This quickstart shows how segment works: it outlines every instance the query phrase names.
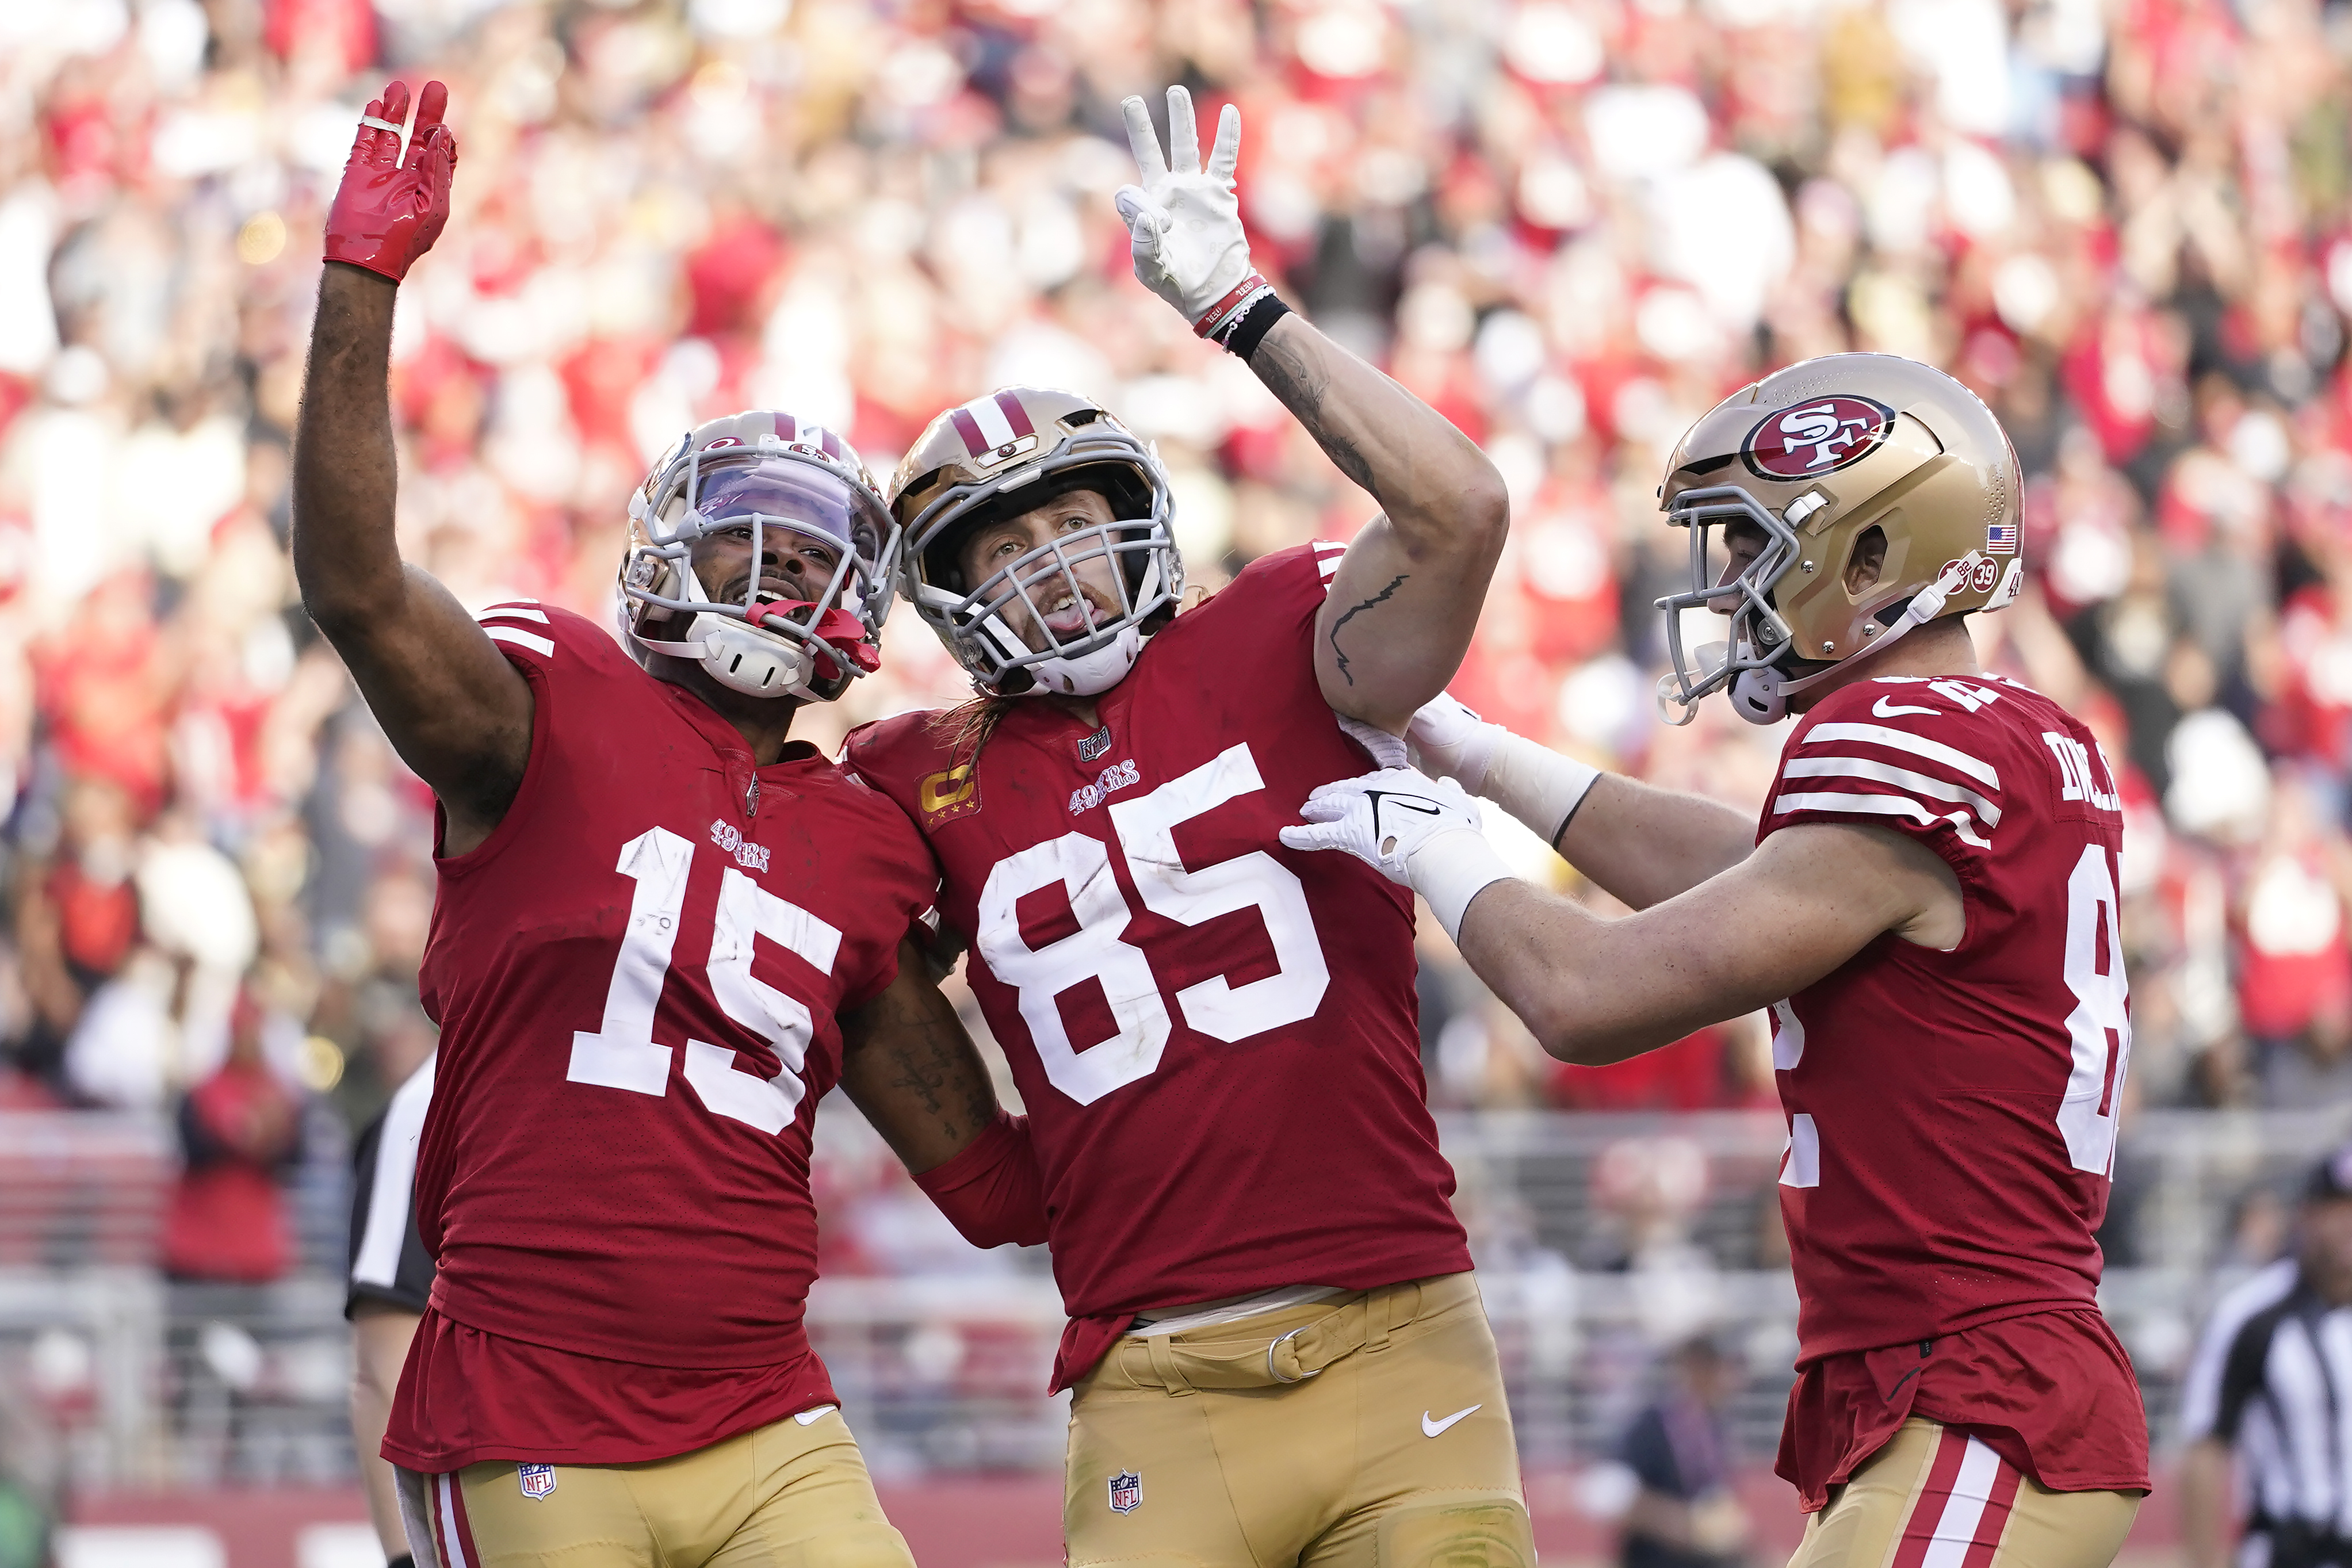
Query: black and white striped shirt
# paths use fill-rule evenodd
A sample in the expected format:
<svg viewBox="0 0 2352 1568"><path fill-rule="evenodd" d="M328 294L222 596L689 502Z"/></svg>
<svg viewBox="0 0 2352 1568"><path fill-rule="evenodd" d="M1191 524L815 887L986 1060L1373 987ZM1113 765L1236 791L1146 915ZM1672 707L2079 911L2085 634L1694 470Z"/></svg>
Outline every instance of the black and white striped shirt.
<svg viewBox="0 0 2352 1568"><path fill-rule="evenodd" d="M421 1314L427 1305L436 1266L422 1244L415 1220L414 1184L420 1138L433 1089L436 1057L430 1056L398 1089L382 1114L362 1132L354 1151L354 1189L345 1315L349 1318L362 1300L384 1301Z"/></svg>
<svg viewBox="0 0 2352 1568"><path fill-rule="evenodd" d="M2264 1268L2222 1298L2203 1334L2183 1386L2182 1433L2189 1442L2211 1437L2233 1446L2250 1507L2247 1561L2271 1562L2272 1536L2337 1543L2352 1539L2352 1306L2332 1306L2304 1282L2298 1261L2289 1258Z"/></svg>

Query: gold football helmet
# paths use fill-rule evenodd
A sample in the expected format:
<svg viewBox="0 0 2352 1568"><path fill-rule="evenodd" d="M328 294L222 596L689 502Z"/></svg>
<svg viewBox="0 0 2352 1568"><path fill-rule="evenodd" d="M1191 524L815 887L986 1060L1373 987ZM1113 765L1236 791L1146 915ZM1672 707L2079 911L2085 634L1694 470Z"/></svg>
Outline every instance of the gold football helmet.
<svg viewBox="0 0 2352 1568"><path fill-rule="evenodd" d="M891 486L891 509L905 542L900 566L902 593L983 690L992 695L1099 693L1125 678L1148 637L1173 615L1184 581L1172 534L1172 497L1167 477L1153 451L1094 401L1068 392L1010 386L946 411L934 419L901 460ZM1072 531L1017 556L979 583L964 583L957 556L971 527L1041 506L1073 489L1094 489L1109 502L1114 522ZM1037 600L1062 589L1079 594L1075 567L1107 554L1117 563L1118 614L1076 636L1057 636L1036 613ZM1045 647L1034 649L1012 629L1003 612L1026 599Z"/></svg>
<svg viewBox="0 0 2352 1568"><path fill-rule="evenodd" d="M1675 449L1659 498L1671 525L1689 529L1690 586L1660 599L1674 670L1658 683L1661 709L1673 723L1687 722L1699 699L1727 687L1738 711L1755 723L1772 723L1787 714L1788 700L1829 675L1823 668L1869 657L1932 618L2006 607L2022 586L2020 531L2021 470L2012 446L1993 414L1964 384L1936 368L1898 356L1861 353L1827 355L1790 365L1745 388L1697 420ZM1702 607L1730 617L1727 641L1692 648L1684 642L1682 613ZM1740 570L1719 531L1746 522L1766 536L1760 552ZM1849 589L1849 568L1860 553L1884 549L1875 577Z"/></svg>

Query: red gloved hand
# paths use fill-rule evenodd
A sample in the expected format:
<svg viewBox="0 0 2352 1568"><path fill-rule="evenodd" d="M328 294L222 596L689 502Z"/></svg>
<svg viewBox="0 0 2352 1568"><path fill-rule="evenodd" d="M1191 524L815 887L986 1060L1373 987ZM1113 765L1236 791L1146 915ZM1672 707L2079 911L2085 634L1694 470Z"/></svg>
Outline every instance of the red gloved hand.
<svg viewBox="0 0 2352 1568"><path fill-rule="evenodd" d="M400 156L400 127L407 119L410 99L404 82L391 82L383 98L368 105L327 221L324 258L367 268L397 282L436 239L448 216L450 189L458 151L453 132L441 121L448 94L443 83L430 80L422 91L405 162Z"/></svg>

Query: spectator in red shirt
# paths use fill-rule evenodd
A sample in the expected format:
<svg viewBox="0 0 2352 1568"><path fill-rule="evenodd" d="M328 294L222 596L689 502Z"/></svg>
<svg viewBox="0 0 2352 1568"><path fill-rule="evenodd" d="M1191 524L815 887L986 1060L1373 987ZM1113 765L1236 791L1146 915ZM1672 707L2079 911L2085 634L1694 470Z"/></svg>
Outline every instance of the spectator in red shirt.
<svg viewBox="0 0 2352 1568"><path fill-rule="evenodd" d="M218 1070L190 1090L181 1108L179 1123L186 1164L171 1200L164 1233L164 1266L171 1276L189 1280L264 1284L283 1275L290 1260L286 1206L279 1178L299 1152L299 1109L294 1095L262 1057L263 1009L249 988L240 993L232 1016L228 1055Z"/></svg>

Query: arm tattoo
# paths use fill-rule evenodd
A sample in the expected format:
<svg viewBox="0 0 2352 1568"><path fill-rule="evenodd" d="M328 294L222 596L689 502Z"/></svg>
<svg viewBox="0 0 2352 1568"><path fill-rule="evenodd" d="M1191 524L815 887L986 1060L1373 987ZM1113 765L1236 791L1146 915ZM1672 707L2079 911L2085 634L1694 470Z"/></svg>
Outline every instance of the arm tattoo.
<svg viewBox="0 0 2352 1568"><path fill-rule="evenodd" d="M1268 339L1258 347L1248 363L1263 382L1315 437L1325 452L1349 479L1374 495L1370 465L1350 437L1327 426L1322 407L1329 386L1328 371L1310 363L1293 344Z"/></svg>
<svg viewBox="0 0 2352 1568"><path fill-rule="evenodd" d="M1349 670L1349 659L1339 645L1339 633L1347 623L1360 614L1390 598L1409 576L1402 574L1396 576L1379 593L1351 607L1334 623L1327 637L1334 650L1338 670L1351 687L1355 684Z"/></svg>
<svg viewBox="0 0 2352 1568"><path fill-rule="evenodd" d="M909 1092L950 1138L958 1134L951 1112L943 1109L942 1092L949 1089L955 1068L953 1048L926 1019L908 1020L910 1026L892 1044L890 1087Z"/></svg>

